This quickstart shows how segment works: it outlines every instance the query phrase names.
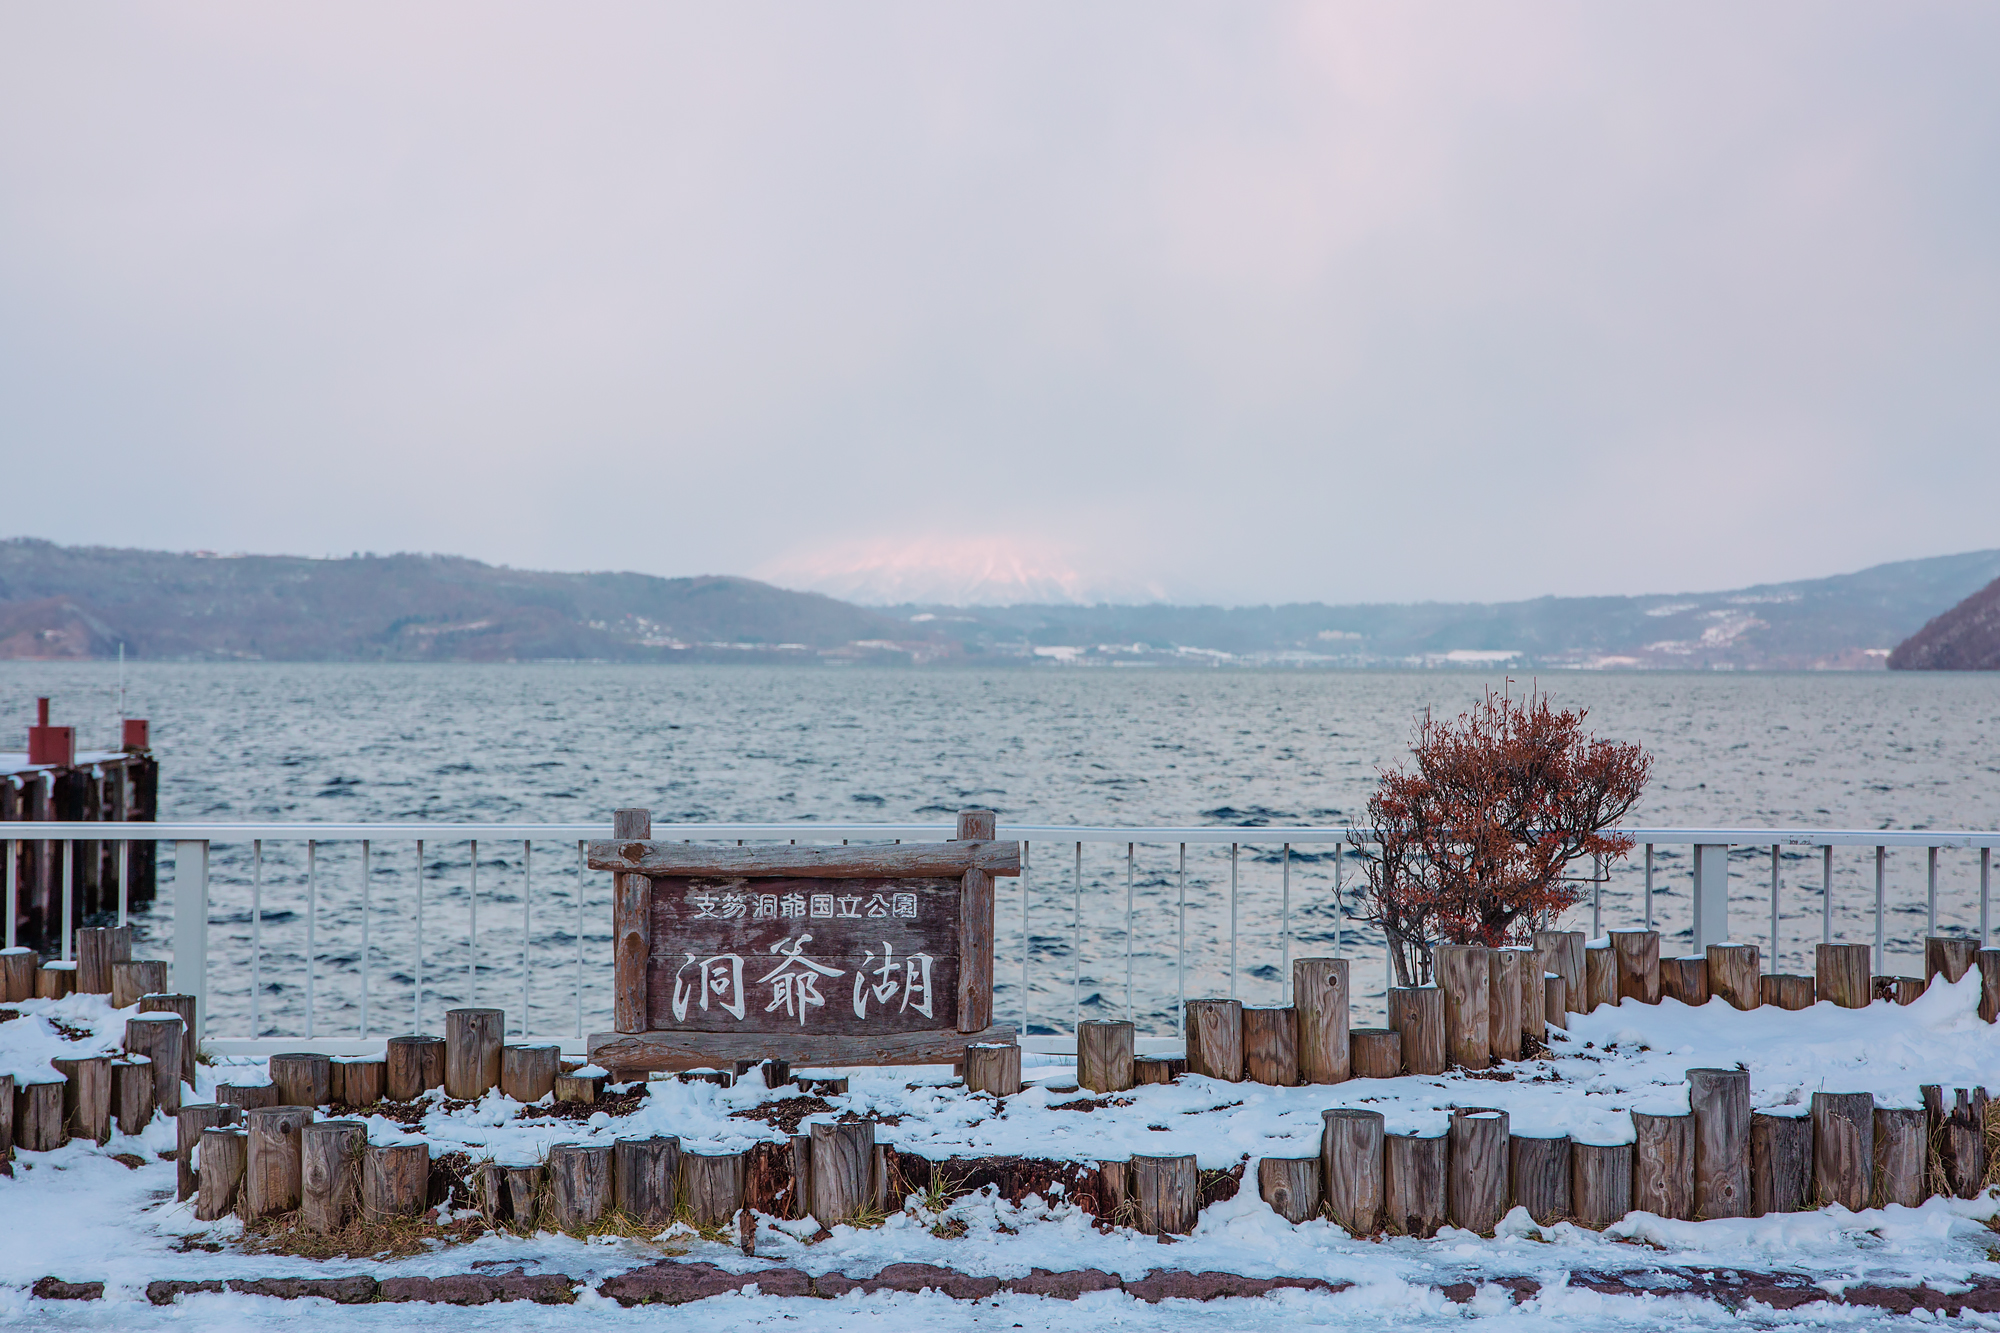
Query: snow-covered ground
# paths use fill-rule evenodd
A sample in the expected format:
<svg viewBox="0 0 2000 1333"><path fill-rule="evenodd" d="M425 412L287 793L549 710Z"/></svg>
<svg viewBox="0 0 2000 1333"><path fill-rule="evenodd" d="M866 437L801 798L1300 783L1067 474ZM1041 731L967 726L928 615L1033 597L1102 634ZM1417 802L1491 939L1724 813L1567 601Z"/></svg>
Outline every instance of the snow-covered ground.
<svg viewBox="0 0 2000 1333"><path fill-rule="evenodd" d="M1179 1328L1193 1319L1224 1319L1228 1326L1448 1324L1481 1317L1503 1327L1881 1325L1883 1312L1828 1304L1738 1312L1684 1295L1617 1296L1565 1285L1571 1273L1702 1267L1802 1274L1835 1292L1859 1282L1949 1288L2000 1275L1992 1199L1697 1223L1634 1214L1601 1235L1566 1224L1541 1229L1517 1210L1492 1240L1449 1230L1434 1240L1354 1239L1326 1221L1290 1226L1257 1198L1255 1159L1315 1153L1324 1108L1361 1105L1384 1111L1391 1132L1440 1130L1454 1104L1505 1108L1516 1132L1612 1143L1632 1137L1627 1110L1685 1111L1687 1068L1747 1066L1757 1108L1805 1111L1813 1090L1873 1092L1881 1105L1918 1105L1921 1083L2000 1088L2000 1028L1977 1020L1977 974L1903 1007L1753 1011L1630 1003L1573 1019L1550 1056L1480 1077L1405 1078L1290 1089L1189 1078L1104 1099L1066 1090L1073 1072L1056 1064L1030 1068L1031 1088L1003 1103L963 1092L943 1069L851 1070L851 1093L828 1101L885 1120L878 1137L933 1159L1010 1154L1093 1162L1144 1153L1194 1153L1204 1169L1249 1164L1238 1196L1205 1209L1194 1235L1166 1244L1123 1229L1101 1230L1072 1202L963 1197L938 1216L911 1204L878 1228L839 1227L815 1243L816 1222L762 1222L756 1259L680 1231L663 1238L675 1251L737 1272L772 1264L861 1277L902 1261L999 1276L1094 1267L1133 1280L1154 1269L1302 1276L1355 1284L1337 1293L1295 1291L1213 1305L1145 1302L1116 1290L1069 1302L1006 1293L980 1302L890 1292L822 1299L730 1294L665 1311L622 1307L591 1289L598 1280L660 1259L658 1246L633 1240L496 1235L408 1260L313 1261L233 1252L237 1222L200 1223L174 1198L173 1127L160 1118L141 1136L17 1156L15 1178L0 1181L0 1323L87 1328L198 1324L207 1329L330 1321L362 1329L441 1320L455 1327L673 1319L686 1329L809 1321L812 1328L956 1327ZM658 1080L634 1114L581 1124L529 1119L496 1092L478 1105L430 1110L422 1130L437 1152L456 1147L502 1162L533 1162L553 1143L671 1132L692 1150L736 1150L779 1131L731 1114L774 1096L754 1075L736 1087ZM189 1296L157 1308L143 1294L151 1280L509 1271L517 1266L582 1282L575 1306L349 1306L231 1294ZM0 1074L46 1074L49 1057L115 1047L126 1016L95 995L11 1005L21 1016L0 1025ZM43 1275L108 1284L100 1302L43 1302L26 1290ZM204 1095L215 1081L253 1081L253 1068L217 1066L202 1070ZM1533 1277L1542 1290L1520 1304L1494 1280ZM377 1142L407 1136L402 1125L378 1116L368 1123ZM1438 1288L1468 1281L1481 1289L1468 1303L1451 1300ZM224 1244L222 1254L183 1248L187 1240ZM92 1035L66 1042L51 1020ZM1096 1110L1056 1109L1088 1099Z"/></svg>

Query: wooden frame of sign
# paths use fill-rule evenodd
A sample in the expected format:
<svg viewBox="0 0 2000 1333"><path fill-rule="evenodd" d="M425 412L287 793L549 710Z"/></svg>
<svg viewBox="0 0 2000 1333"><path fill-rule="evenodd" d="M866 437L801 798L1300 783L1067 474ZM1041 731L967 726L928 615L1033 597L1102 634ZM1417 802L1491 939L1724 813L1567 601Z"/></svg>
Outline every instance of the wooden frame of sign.
<svg viewBox="0 0 2000 1333"><path fill-rule="evenodd" d="M591 1035L587 1049L593 1062L628 1077L645 1071L729 1067L733 1062L778 1058L800 1067L956 1062L969 1042L1015 1041L1015 1028L993 1025L994 877L1020 874L1019 843L994 841L996 818L991 810L960 813L956 839L947 842L847 846L780 845L718 846L652 840L649 810L616 811L613 840L588 845L588 866L614 873L615 1032Z"/></svg>

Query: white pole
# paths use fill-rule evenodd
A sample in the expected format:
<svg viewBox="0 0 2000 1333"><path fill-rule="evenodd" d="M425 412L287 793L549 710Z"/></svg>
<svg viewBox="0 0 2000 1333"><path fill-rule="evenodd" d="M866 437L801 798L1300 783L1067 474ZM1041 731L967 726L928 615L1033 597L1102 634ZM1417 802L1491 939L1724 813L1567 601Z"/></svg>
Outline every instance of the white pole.
<svg viewBox="0 0 2000 1333"><path fill-rule="evenodd" d="M469 912L468 1004L476 1006L478 1002L477 889L478 842L475 838L470 843Z"/></svg>
<svg viewBox="0 0 2000 1333"><path fill-rule="evenodd" d="M180 841L176 843L173 976L177 990L195 997L195 1039L197 1046L204 1031L206 1012L206 952L208 917L208 843L204 841Z"/></svg>
<svg viewBox="0 0 2000 1333"><path fill-rule="evenodd" d="M252 890L250 1031L252 1039L261 1038L262 1032L259 1017L261 992L261 839L253 840L253 886Z"/></svg>
<svg viewBox="0 0 2000 1333"><path fill-rule="evenodd" d="M412 1034L422 1034L424 931L424 884L425 876L424 841L420 838L416 843L416 876L413 981L413 1005Z"/></svg>
<svg viewBox="0 0 2000 1333"><path fill-rule="evenodd" d="M1133 1006L1133 965L1132 942L1134 896L1135 843L1128 842L1127 875L1127 897L1125 915L1125 1011L1127 1021L1134 1021Z"/></svg>
<svg viewBox="0 0 2000 1333"><path fill-rule="evenodd" d="M1230 963L1229 990L1231 999L1237 998L1238 940L1238 877L1239 845L1232 842L1230 869Z"/></svg>
<svg viewBox="0 0 2000 1333"><path fill-rule="evenodd" d="M1281 1004L1290 1004L1293 998L1291 992L1291 971L1289 961L1290 928L1289 923L1290 852L1291 844L1285 843L1282 852L1281 958Z"/></svg>
<svg viewBox="0 0 2000 1333"><path fill-rule="evenodd" d="M1886 847L1876 847L1874 972L1878 975L1884 971L1884 909L1886 862Z"/></svg>
<svg viewBox="0 0 2000 1333"><path fill-rule="evenodd" d="M1030 974L1029 889L1030 843L1024 839L1021 845L1020 895L1021 899L1021 953L1020 1036L1026 1037L1030 1030L1030 1002L1029 998Z"/></svg>
<svg viewBox="0 0 2000 1333"><path fill-rule="evenodd" d="M307 974L306 983L306 1013L305 1034L309 1039L315 1035L315 991L316 969L315 938L316 906L316 840L308 840L308 893L306 935Z"/></svg>
<svg viewBox="0 0 2000 1333"><path fill-rule="evenodd" d="M531 1030L529 1018L531 993L530 986L531 917L532 903L532 840L523 840L523 957L522 1006L519 1032L525 1038Z"/></svg>
<svg viewBox="0 0 2000 1333"><path fill-rule="evenodd" d="M17 947L18 889L17 842L9 838L1 844L5 850L5 904L4 947L11 949Z"/></svg>
<svg viewBox="0 0 2000 1333"><path fill-rule="evenodd" d="M61 842L62 870L62 917L61 952L62 962L73 961L73 866L74 858L72 852L73 843L69 840Z"/></svg>
<svg viewBox="0 0 2000 1333"><path fill-rule="evenodd" d="M365 1039L369 1030L370 950L371 840L364 839L361 844L362 918L360 1012L360 1035Z"/></svg>

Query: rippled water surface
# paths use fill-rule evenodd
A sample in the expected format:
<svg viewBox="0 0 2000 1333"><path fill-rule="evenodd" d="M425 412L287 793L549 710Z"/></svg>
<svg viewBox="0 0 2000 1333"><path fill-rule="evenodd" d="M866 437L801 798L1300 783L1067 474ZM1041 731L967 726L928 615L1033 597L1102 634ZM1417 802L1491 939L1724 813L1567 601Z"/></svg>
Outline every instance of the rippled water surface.
<svg viewBox="0 0 2000 1333"><path fill-rule="evenodd" d="M963 805L992 806L1005 822L1158 825L1336 823L1359 817L1378 766L1398 761L1421 709L1463 710L1489 681L1473 674L770 669L750 667L267 665L140 665L126 674L130 713L151 718L162 765L162 817L201 820L604 820L616 806L648 805L662 821L946 821ZM476 923L467 845L424 847L422 958L416 951L419 876L412 844L376 844L370 851L365 969L360 851L350 843L321 844L309 883L303 846L265 844L253 978L252 848L219 843L212 854L211 1032L236 1035L259 1033L304 1033L309 952L317 1034L361 1031L364 969L370 1032L409 1030L420 967L424 1026L455 1002L502 1004L518 1030L526 952L531 1030L558 1036L577 1029L580 916L583 1028L608 1024L608 879L577 875L575 846L552 842L478 847ZM1656 754L1655 779L1637 821L1655 827L1993 828L2000 823L2000 676L1879 674L1562 676L1547 681L1559 704L1587 706L1599 734L1642 742ZM1186 864L1187 976L1175 971L1182 920L1179 848L1140 845L1128 864L1124 845L1086 844L1079 883L1073 844L1033 844L1027 881L1028 1019L1036 1029L1126 1012L1129 950L1132 1010L1144 1029L1170 1035L1176 995L1229 993L1232 926L1229 847L1190 846ZM1235 875L1235 991L1251 1004L1281 1001L1286 857L1247 833ZM86 745L109 741L116 713L114 667L2 663L8 713L0 747L17 749L31 696L48 693ZM1291 954L1331 950L1339 926L1330 856L1290 856ZM1927 920L1924 853L1889 855L1890 970L1912 971ZM1783 858L1782 965L1801 968L1820 932L1819 858ZM1837 938L1873 939L1873 852L1837 852L1833 910ZM1738 938L1768 939L1770 851L1737 850L1731 918ZM1022 887L1001 884L998 1016L1022 1017ZM1939 918L1944 928L1977 928L1977 853L1941 853ZM1656 910L1662 929L1686 931L1686 848L1656 850ZM1337 943L1358 958L1357 1010L1380 1010L1381 945L1345 929ZM1638 924L1642 877L1636 858L1605 886L1605 925ZM166 953L165 897L141 926Z"/></svg>

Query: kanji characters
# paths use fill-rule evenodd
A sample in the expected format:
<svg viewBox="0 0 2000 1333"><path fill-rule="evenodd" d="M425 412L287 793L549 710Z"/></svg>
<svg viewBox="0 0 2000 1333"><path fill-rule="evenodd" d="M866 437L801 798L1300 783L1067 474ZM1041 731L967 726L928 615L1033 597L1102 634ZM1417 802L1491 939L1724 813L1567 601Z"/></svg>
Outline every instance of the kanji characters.
<svg viewBox="0 0 2000 1333"><path fill-rule="evenodd" d="M729 997L717 1000L716 1006L740 1020L744 1018L746 1010L743 988L741 956L733 954L712 956L698 961L696 955L684 954L685 961L674 977L673 1011L677 1022L685 1022L690 999L698 999L699 1008L704 1012L710 1009L710 995ZM690 966L696 969L691 985L685 976Z"/></svg>
<svg viewBox="0 0 2000 1333"><path fill-rule="evenodd" d="M842 970L830 967L802 955L803 948L813 938L809 933L771 945L770 953L784 956L783 962L759 979L758 984L772 984L772 997L764 1012L782 1011L786 1017L795 1018L803 1027L811 1008L823 1007L824 999L818 988L820 976L835 977L843 974Z"/></svg>

